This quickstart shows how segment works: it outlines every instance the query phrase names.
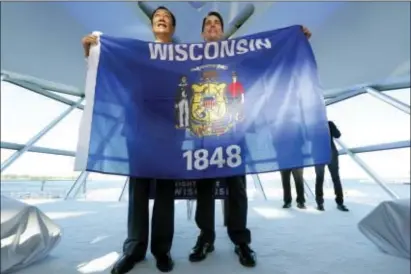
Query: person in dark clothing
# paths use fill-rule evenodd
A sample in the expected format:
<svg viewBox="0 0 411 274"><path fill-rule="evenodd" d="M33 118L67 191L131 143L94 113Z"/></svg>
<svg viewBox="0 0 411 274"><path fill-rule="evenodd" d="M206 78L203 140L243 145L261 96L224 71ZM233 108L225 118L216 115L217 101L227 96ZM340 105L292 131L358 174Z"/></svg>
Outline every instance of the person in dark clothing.
<svg viewBox="0 0 411 274"><path fill-rule="evenodd" d="M305 202L304 189L303 168L297 168L295 169L288 169L280 171L281 175L283 190L283 199L284 203L283 208L290 208L292 204L291 183L291 173L294 179L297 195L297 199L296 200L298 208L302 209L306 209Z"/></svg>
<svg viewBox="0 0 411 274"><path fill-rule="evenodd" d="M147 252L149 237L149 198L150 186L155 180L156 184L156 188L153 207L151 225L151 251L156 260L157 268L163 272L168 272L172 270L173 266L173 262L170 253L174 232L174 195L175 185L173 180L158 180L147 178L140 178L130 177L129 184L128 218L127 223L127 237L123 245L123 254L115 264L111 273L116 274L126 273L132 269L134 265L144 260Z"/></svg>
<svg viewBox="0 0 411 274"><path fill-rule="evenodd" d="M246 190L246 180L245 176L232 176L234 177L223 178L226 182L229 191L228 198L228 204L229 210L227 224L227 231L230 238L235 246L234 251L238 256L241 264L248 267L252 267L256 265L255 253L249 246L251 239L251 234L247 227L248 200ZM197 180L197 204L195 216L196 223L201 232L193 249L188 259L192 262L198 262L204 260L210 252L214 251L215 231L215 202L214 198L215 190L215 186L217 179L207 179ZM221 40L223 36L223 20L220 14L216 12L211 12L203 19L202 32L204 40L208 42L217 41Z"/></svg>
<svg viewBox="0 0 411 274"><path fill-rule="evenodd" d="M250 247L251 237L251 233L247 226L248 201L246 189L246 176L235 176L222 179L225 180L229 191L228 198L227 231L230 238L235 245L234 252L238 255L240 263L244 266L248 267L252 267L256 265L256 254ZM215 231L215 223L214 219L215 211L214 192L216 179L197 180L197 197L196 222L201 231L196 243L189 257L190 261L195 262L204 260L210 252L214 251ZM221 16L218 12L211 12L203 19L202 30L202 35L205 41L212 42L222 40L224 28L224 22ZM311 32L306 27L302 27L303 32L308 39L311 35Z"/></svg>
<svg viewBox="0 0 411 274"><path fill-rule="evenodd" d="M251 233L247 226L248 203L246 189L246 176L232 176L224 179L228 188L228 201L227 230L230 240L234 243L235 247L234 251L238 256L241 264L248 267L252 267L256 265L255 253L249 246L251 239ZM190 262L196 262L204 260L208 254L214 251L215 231L215 203L214 196L216 179L205 179L197 181L197 204L195 216L195 220L197 225L200 230L200 234L194 247L189 257Z"/></svg>
<svg viewBox="0 0 411 274"><path fill-rule="evenodd" d="M333 138L340 138L341 134L335 124L331 121L328 121L331 139L331 154L332 152L331 162L327 165L331 176L334 187L334 191L336 196L335 200L337 204L337 208L342 211L349 211L347 207L344 205L343 192L342 186L339 174L339 170L338 151L334 142ZM316 197L317 209L324 212L324 206L323 189L325 169L325 165L317 165L315 168L316 177L315 192Z"/></svg>
<svg viewBox="0 0 411 274"><path fill-rule="evenodd" d="M148 244L149 226L149 197L150 185L156 180L156 193L152 216L151 231L151 251L156 259L156 265L159 270L163 272L168 272L173 269L174 263L170 255L174 232L174 196L175 184L173 180L157 180L149 178L140 178L130 177L129 184L128 219L128 223L127 228L128 234L123 246L123 254L114 265L111 271L112 274L123 274L128 272L138 263L145 259ZM176 24L175 16L165 7L159 7L152 13L151 20L152 28L156 41L160 43L171 43ZM86 57L88 57L91 45L97 44L98 38L93 35L89 35L83 38L82 42ZM139 151L133 151L131 156L137 153Z"/></svg>

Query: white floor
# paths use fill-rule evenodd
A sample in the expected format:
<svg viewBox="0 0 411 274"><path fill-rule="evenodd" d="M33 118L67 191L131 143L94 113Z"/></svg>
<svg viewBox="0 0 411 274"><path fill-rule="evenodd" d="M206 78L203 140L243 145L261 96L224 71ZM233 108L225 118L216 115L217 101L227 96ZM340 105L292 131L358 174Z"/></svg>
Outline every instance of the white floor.
<svg viewBox="0 0 411 274"><path fill-rule="evenodd" d="M176 262L174 273L216 274L241 273L278 274L406 274L410 273L410 261L383 254L358 231L357 226L358 221L369 212L383 199L389 199L380 191L373 188L378 195L371 196L370 188L362 189L345 189L347 204L351 211L347 213L336 210L332 197L332 189L327 190L326 212L315 211L312 197L309 198L308 209L300 210L295 208L284 210L280 198L282 189L268 189L269 200L265 201L250 191L248 223L253 235L252 246L258 254L258 266L253 269L245 269L239 264L222 223L221 207L219 201L216 207L217 229L216 251L203 262L192 264L187 259L190 249L195 242L198 231L193 220L187 220L185 201L178 201L176 207L175 236L172 254ZM63 227L62 241L47 259L17 273L22 274L67 274L90 273L110 273L111 266L118 257L126 234L127 202L67 201L29 201L36 205ZM129 274L141 273L146 274L157 273L152 256L149 254L146 262L136 266Z"/></svg>

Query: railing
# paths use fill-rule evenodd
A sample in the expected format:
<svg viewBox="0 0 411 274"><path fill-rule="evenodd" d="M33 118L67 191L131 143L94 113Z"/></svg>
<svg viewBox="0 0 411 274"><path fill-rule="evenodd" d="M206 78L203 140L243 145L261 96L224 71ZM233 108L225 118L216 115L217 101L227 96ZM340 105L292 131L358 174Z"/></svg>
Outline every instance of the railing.
<svg viewBox="0 0 411 274"><path fill-rule="evenodd" d="M6 180L2 179L1 186L1 193L13 198L22 199L63 199L66 195L68 190L73 183L74 179L66 179L54 180L50 179L44 180L17 179L12 179ZM87 190L87 181L82 186L81 194L86 196Z"/></svg>

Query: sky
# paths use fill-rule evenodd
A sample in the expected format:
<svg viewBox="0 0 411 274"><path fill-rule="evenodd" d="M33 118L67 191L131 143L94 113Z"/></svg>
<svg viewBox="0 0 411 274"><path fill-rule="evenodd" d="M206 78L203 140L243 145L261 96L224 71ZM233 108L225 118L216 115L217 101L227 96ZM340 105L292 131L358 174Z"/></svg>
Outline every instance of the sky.
<svg viewBox="0 0 411 274"><path fill-rule="evenodd" d="M367 94L364 94L333 105L327 108L327 116L336 123L342 133L341 141L349 147L357 147L397 141L410 140L410 116ZM23 144L70 106L68 106L22 88L6 82L1 82L1 141ZM3 173L6 174L22 174L60 176L67 176L79 174L73 171L74 165L74 158L70 157L40 154L28 152L24 154ZM410 148L386 151L359 154L360 158L374 171L382 178L392 178L401 177L410 178ZM75 151L78 138L78 132L82 111L76 109L37 142L36 146ZM342 178L368 178L367 174L353 161L347 155L340 156L340 172ZM410 104L410 89L404 89L386 92L391 96L405 103ZM107 180L116 179L124 179L120 177L92 174L90 178ZM14 152L9 150L1 149L1 162L7 159ZM305 173L306 179L314 178L315 174L312 168L306 168ZM262 175L262 178L279 178L279 173ZM75 96L61 95L69 99L76 100Z"/></svg>

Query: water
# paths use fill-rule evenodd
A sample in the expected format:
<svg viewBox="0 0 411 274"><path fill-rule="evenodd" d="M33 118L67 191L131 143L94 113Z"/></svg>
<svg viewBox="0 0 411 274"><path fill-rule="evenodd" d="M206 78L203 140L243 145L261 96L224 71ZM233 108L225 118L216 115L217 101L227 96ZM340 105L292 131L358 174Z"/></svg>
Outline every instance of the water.
<svg viewBox="0 0 411 274"><path fill-rule="evenodd" d="M14 198L18 199L37 198L50 198L55 199L64 198L71 187L74 181L69 180L65 181L5 181L1 180L1 194ZM124 182L120 181L88 181L81 190L79 194L80 198L82 194L88 191L98 190L105 189L122 188L124 186Z"/></svg>
<svg viewBox="0 0 411 274"><path fill-rule="evenodd" d="M69 190L72 186L74 181L70 180L31 181L7 180L1 180L1 194L17 199L27 199L31 198L44 199L59 199L64 198ZM107 190L118 197L124 185L125 181L95 181L89 180L78 192L77 198L84 198L86 193L97 192ZM401 197L410 197L410 191L409 178L407 179L387 179L386 181L388 186ZM379 187L373 181L361 179L345 179L343 183L344 190L349 189L356 189L368 192L368 189ZM281 189L281 180L264 180L263 185L264 189L273 188L277 188ZM314 180L306 180L308 185L313 192L315 183ZM325 188L332 188L332 182L326 179L324 186ZM255 189L251 177L247 184L249 189ZM294 187L293 182L291 187ZM112 191L114 189L117 191Z"/></svg>

